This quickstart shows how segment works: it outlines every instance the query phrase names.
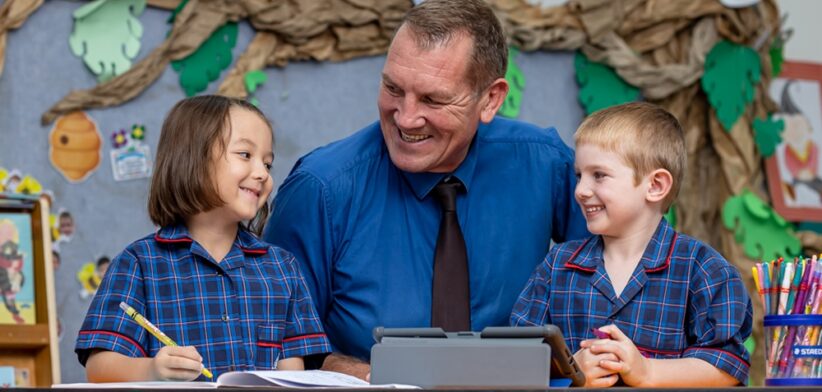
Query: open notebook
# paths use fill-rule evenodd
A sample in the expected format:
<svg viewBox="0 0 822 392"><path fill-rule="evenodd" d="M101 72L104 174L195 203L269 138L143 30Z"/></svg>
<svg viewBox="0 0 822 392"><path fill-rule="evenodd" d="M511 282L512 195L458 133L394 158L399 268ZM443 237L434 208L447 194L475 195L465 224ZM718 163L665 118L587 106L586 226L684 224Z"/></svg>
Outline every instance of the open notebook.
<svg viewBox="0 0 822 392"><path fill-rule="evenodd" d="M55 384L51 388L69 388L73 389L108 388L151 389L201 388L205 389L223 386L230 387L246 387L275 386L291 388L354 388L358 389L369 388L398 388L411 389L420 387L407 385L393 384L372 385L355 377L340 373L320 370L298 371L275 371L260 371L228 372L219 376L215 382L135 382L113 383L87 383Z"/></svg>

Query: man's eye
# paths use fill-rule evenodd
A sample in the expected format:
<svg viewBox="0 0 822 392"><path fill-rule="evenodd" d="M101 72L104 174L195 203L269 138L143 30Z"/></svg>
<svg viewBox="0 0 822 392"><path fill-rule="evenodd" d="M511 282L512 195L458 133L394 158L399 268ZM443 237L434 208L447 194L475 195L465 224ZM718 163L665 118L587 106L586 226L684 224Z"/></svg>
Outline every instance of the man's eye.
<svg viewBox="0 0 822 392"><path fill-rule="evenodd" d="M384 88L385 88L387 92L393 95L398 95L399 93L399 89L395 86L387 84L384 84Z"/></svg>
<svg viewBox="0 0 822 392"><path fill-rule="evenodd" d="M251 156L251 154L247 152L238 152L237 154L243 158L245 159L249 159Z"/></svg>
<svg viewBox="0 0 822 392"><path fill-rule="evenodd" d="M422 100L422 102L428 105L433 105L435 106L442 105L442 103L430 97L424 97Z"/></svg>

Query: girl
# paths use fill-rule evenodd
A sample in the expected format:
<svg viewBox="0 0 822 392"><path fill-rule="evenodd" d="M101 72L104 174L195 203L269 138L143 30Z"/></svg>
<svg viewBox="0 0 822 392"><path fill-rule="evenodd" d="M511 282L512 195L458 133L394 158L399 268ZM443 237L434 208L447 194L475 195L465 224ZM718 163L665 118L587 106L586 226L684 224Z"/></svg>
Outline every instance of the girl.
<svg viewBox="0 0 822 392"><path fill-rule="evenodd" d="M162 127L148 203L149 216L160 230L131 244L113 260L92 302L79 334L75 350L80 361L86 368L89 382L162 380L192 380L199 377L204 367L218 376L223 372L270 369L303 369L303 356L326 353L330 349L303 279L290 253L262 242L257 238L266 219L268 197L272 190L271 168L273 157L273 132L267 119L256 107L244 101L220 96L199 96L180 101L169 113ZM122 302L131 306L177 343L177 347L165 346L124 313L118 305Z"/></svg>

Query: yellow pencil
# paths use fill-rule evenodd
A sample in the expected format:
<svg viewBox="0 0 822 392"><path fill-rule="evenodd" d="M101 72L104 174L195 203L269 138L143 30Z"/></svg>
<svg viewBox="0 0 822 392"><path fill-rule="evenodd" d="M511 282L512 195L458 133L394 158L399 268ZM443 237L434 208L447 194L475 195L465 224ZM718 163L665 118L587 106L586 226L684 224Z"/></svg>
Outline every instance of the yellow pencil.
<svg viewBox="0 0 822 392"><path fill-rule="evenodd" d="M176 342L175 342L161 331L133 308L124 302L120 302L119 306L126 314L137 322L141 326L166 346L178 346ZM203 368L201 373L210 379L213 378L213 374L207 369Z"/></svg>

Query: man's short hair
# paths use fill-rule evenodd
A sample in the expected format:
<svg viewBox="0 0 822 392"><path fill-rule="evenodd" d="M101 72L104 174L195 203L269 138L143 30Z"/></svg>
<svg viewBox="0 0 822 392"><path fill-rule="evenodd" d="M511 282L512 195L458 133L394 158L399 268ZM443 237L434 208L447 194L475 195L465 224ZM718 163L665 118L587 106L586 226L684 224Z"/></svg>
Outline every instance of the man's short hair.
<svg viewBox="0 0 822 392"><path fill-rule="evenodd" d="M220 154L224 154L226 150L225 142L231 135L229 112L232 106L247 110L258 115L271 130L270 123L264 114L253 104L240 99L216 95L202 95L181 100L171 110L163 123L155 159L154 170L149 191L148 208L149 215L153 223L162 227L185 223L185 219L220 206L224 204L218 193L214 176L215 148ZM265 204L248 226L255 232L261 229L269 210Z"/></svg>
<svg viewBox="0 0 822 392"><path fill-rule="evenodd" d="M478 93L489 85L495 80L506 76L508 50L502 28L499 21L490 6L484 0L426 0L407 12L401 25L407 25L420 48L427 49L448 43L457 34L466 34L473 39L473 49L470 63L467 72L468 80Z"/></svg>
<svg viewBox="0 0 822 392"><path fill-rule="evenodd" d="M672 114L658 106L643 102L636 102L614 106L600 110L592 114L583 121L576 132L574 138L576 147L582 144L591 144L620 155L634 171L635 184L639 184L642 177L657 169L661 168L670 172L673 178L672 189L663 201L663 211L667 210L674 201L680 189L687 161L687 151L685 145L683 131L679 122Z"/></svg>

